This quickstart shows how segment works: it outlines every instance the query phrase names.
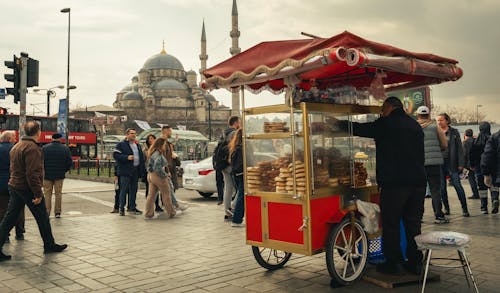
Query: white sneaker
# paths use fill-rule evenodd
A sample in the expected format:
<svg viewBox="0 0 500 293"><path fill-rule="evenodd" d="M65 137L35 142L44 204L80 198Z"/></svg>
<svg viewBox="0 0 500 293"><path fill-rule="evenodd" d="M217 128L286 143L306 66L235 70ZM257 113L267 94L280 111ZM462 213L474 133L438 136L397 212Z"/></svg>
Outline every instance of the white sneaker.
<svg viewBox="0 0 500 293"><path fill-rule="evenodd" d="M232 222L231 227L245 227L245 224L243 223L233 223Z"/></svg>
<svg viewBox="0 0 500 293"><path fill-rule="evenodd" d="M183 211L189 208L189 206L187 205L178 204L175 208L177 210Z"/></svg>

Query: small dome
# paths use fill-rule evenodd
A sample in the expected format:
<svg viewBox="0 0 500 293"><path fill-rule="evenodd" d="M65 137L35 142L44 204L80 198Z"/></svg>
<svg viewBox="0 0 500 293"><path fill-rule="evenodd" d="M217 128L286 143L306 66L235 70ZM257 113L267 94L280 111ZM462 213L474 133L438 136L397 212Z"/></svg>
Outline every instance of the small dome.
<svg viewBox="0 0 500 293"><path fill-rule="evenodd" d="M171 69L184 71L184 69L182 63L175 57L162 51L162 52L151 57L146 61L143 67L143 69L149 70L154 69Z"/></svg>
<svg viewBox="0 0 500 293"><path fill-rule="evenodd" d="M204 96L206 100L206 101L211 102L215 102L217 101L213 95L209 94L205 94Z"/></svg>
<svg viewBox="0 0 500 293"><path fill-rule="evenodd" d="M130 84L128 85L123 88L122 88L120 92L127 92L134 91L134 85Z"/></svg>
<svg viewBox="0 0 500 293"><path fill-rule="evenodd" d="M190 75L196 75L196 72L194 70L190 70L185 74Z"/></svg>
<svg viewBox="0 0 500 293"><path fill-rule="evenodd" d="M138 93L134 91L129 91L129 92L125 94L122 98L122 100L143 100L143 97Z"/></svg>
<svg viewBox="0 0 500 293"><path fill-rule="evenodd" d="M154 87L155 90L161 90L165 89L166 90L187 90L187 86L185 84L173 79L163 79L155 84Z"/></svg>

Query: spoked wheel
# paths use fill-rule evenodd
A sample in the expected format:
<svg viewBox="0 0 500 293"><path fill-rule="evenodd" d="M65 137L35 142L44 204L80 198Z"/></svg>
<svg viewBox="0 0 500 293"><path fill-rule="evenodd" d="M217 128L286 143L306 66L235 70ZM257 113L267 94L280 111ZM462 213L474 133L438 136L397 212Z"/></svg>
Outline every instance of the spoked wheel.
<svg viewBox="0 0 500 293"><path fill-rule="evenodd" d="M252 250L255 258L259 265L269 270L274 270L282 268L288 261L291 257L292 253L282 251L273 249L254 246L252 246Z"/></svg>
<svg viewBox="0 0 500 293"><path fill-rule="evenodd" d="M341 222L330 229L327 246L326 255L326 263L330 275L335 282L340 285L348 285L360 278L363 274L366 267L368 252L368 242L366 234L363 229L362 225L357 220L352 223L349 218Z"/></svg>

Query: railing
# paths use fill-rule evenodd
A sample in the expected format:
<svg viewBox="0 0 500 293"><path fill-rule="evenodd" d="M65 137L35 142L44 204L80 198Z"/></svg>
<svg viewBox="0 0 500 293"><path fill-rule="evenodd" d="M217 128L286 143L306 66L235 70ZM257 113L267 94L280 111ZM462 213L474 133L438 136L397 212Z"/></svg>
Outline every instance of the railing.
<svg viewBox="0 0 500 293"><path fill-rule="evenodd" d="M83 159L82 159L73 160L73 164L72 168L69 172L69 174L73 174L86 176L109 177L114 177L114 171L115 161L110 159L108 160Z"/></svg>

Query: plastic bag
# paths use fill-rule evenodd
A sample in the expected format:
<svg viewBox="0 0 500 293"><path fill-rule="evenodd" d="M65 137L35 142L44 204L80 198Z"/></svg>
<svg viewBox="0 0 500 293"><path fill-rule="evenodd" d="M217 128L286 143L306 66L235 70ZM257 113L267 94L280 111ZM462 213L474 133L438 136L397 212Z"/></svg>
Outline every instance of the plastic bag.
<svg viewBox="0 0 500 293"><path fill-rule="evenodd" d="M356 200L356 203L358 210L362 216L361 221L364 227L364 230L369 234L373 234L379 232L379 222L380 208L376 203L365 202L360 200Z"/></svg>
<svg viewBox="0 0 500 293"><path fill-rule="evenodd" d="M450 231L435 231L431 232L427 232L422 234L415 237L415 241L419 247L425 247L429 245L461 246L466 245L470 242L470 236L466 234Z"/></svg>

